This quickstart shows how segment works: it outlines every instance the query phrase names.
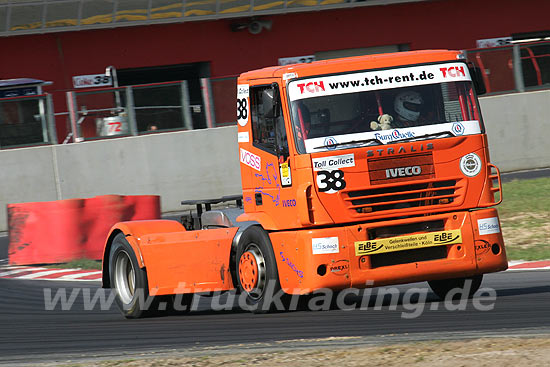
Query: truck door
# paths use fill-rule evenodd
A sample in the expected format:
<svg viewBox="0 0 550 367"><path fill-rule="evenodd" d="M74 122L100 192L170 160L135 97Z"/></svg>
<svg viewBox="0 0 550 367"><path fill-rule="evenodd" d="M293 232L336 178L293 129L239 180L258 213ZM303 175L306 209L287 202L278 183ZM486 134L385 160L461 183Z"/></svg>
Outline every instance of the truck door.
<svg viewBox="0 0 550 367"><path fill-rule="evenodd" d="M275 224L273 229L287 227L291 223L296 222L296 216L292 211L296 206L296 191L293 187L290 163L288 139L279 95L279 86L275 83L265 85L251 86L249 91L250 103L251 137L251 143L249 147L252 153L260 158L259 169L252 170L251 187L245 188L245 201L250 196L257 212L263 212L269 215ZM247 190L250 194L246 196Z"/></svg>

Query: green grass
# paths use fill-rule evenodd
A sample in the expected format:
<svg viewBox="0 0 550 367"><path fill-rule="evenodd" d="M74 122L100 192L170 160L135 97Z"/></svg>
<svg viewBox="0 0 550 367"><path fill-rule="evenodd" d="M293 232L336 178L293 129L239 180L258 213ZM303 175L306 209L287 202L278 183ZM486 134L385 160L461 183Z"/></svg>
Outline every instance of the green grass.
<svg viewBox="0 0 550 367"><path fill-rule="evenodd" d="M50 268L63 269L75 269L77 268L86 269L101 270L102 266L101 261L92 260L88 259L81 259L75 260L67 263L55 264L46 265L44 266Z"/></svg>
<svg viewBox="0 0 550 367"><path fill-rule="evenodd" d="M508 258L512 260L537 260L550 259L550 178L537 178L539 179L516 180L503 184L503 201L498 207Z"/></svg>

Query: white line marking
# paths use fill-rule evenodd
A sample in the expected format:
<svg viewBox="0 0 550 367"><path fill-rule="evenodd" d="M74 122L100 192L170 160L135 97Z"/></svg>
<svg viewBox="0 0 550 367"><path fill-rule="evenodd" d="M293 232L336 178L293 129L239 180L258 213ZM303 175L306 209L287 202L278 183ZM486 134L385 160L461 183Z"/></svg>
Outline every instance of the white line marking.
<svg viewBox="0 0 550 367"><path fill-rule="evenodd" d="M47 270L47 268L25 268L21 269L13 270L9 271L0 273L0 277L11 275L28 271L39 270Z"/></svg>
<svg viewBox="0 0 550 367"><path fill-rule="evenodd" d="M72 280L77 279L88 276L93 275L98 275L102 273L101 271L95 271L91 272L81 273L75 274L71 274L67 275L57 278L59 280Z"/></svg>
<svg viewBox="0 0 550 367"><path fill-rule="evenodd" d="M42 271L17 277L19 279L33 279L48 275L55 274L70 272L75 271L74 269L56 269L52 270Z"/></svg>

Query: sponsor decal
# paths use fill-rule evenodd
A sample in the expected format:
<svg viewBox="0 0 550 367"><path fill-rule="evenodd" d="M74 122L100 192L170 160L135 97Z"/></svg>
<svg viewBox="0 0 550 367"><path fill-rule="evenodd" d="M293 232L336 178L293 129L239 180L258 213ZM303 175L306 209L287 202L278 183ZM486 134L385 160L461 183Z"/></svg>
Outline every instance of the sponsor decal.
<svg viewBox="0 0 550 367"><path fill-rule="evenodd" d="M475 153L471 153L462 157L460 161L460 168L462 172L465 176L474 177L481 172L482 164L480 157Z"/></svg>
<svg viewBox="0 0 550 367"><path fill-rule="evenodd" d="M443 78L455 78L466 77L466 73L464 65L460 65L462 66L441 67L438 69L441 71Z"/></svg>
<svg viewBox="0 0 550 367"><path fill-rule="evenodd" d="M298 83L297 86L299 89L301 94L307 93L314 94L318 92L325 91L325 86L323 81L312 81L314 82L302 83Z"/></svg>
<svg viewBox="0 0 550 367"><path fill-rule="evenodd" d="M285 162L280 164L280 172L281 182L282 186L290 186L292 183L291 175L291 171L289 167L289 162Z"/></svg>
<svg viewBox="0 0 550 367"><path fill-rule="evenodd" d="M386 177L388 178L392 178L403 177L421 175L422 171L420 166L409 166L411 167L406 167L392 168L386 169Z"/></svg>
<svg viewBox="0 0 550 367"><path fill-rule="evenodd" d="M294 72L290 72L292 73L284 73L282 79L283 77L283 81L285 81L299 77L298 76L298 74Z"/></svg>
<svg viewBox="0 0 550 367"><path fill-rule="evenodd" d="M456 136L460 136L464 134L465 129L463 125L459 122L454 122L456 123L453 123L451 130Z"/></svg>
<svg viewBox="0 0 550 367"><path fill-rule="evenodd" d="M478 219L477 224L478 222L478 226L479 234L482 235L486 235L491 234L500 233L500 231L499 222L497 217L492 217L490 218Z"/></svg>
<svg viewBox="0 0 550 367"><path fill-rule="evenodd" d="M249 133L247 132L239 132L238 135L238 143L248 143L249 141Z"/></svg>
<svg viewBox="0 0 550 367"><path fill-rule="evenodd" d="M286 257L282 251L281 250L280 254L282 261L286 263L298 276L298 277L303 278L304 274L303 275L303 271L299 270L295 264L288 258Z"/></svg>
<svg viewBox="0 0 550 367"><path fill-rule="evenodd" d="M348 273L349 269L349 260L338 260L333 263L328 265L328 268L331 273L337 275L344 275Z"/></svg>
<svg viewBox="0 0 550 367"><path fill-rule="evenodd" d="M488 252L491 248L491 244L485 241L476 241L475 248L477 256L478 255L482 255ZM482 243L477 243L480 242Z"/></svg>
<svg viewBox="0 0 550 367"><path fill-rule="evenodd" d="M326 137L324 141L324 145L325 145L327 150L332 150L336 149L336 146L335 146L337 143L336 139L333 137Z"/></svg>
<svg viewBox="0 0 550 367"><path fill-rule="evenodd" d="M356 256L370 255L374 254L391 252L421 248L462 243L461 230L447 230L449 231L444 231L410 235L369 241L359 241L355 242L355 252Z"/></svg>
<svg viewBox="0 0 550 367"><path fill-rule="evenodd" d="M333 95L402 87L431 84L453 81L471 81L468 69L463 62L453 62L440 64L417 66L401 68L334 75L323 77L318 77L291 81L289 84L289 96L292 101L300 99L310 98L320 96Z"/></svg>
<svg viewBox="0 0 550 367"><path fill-rule="evenodd" d="M422 135L442 133L452 130L455 135L461 128L456 126L453 128L454 123L449 122L439 124L397 129L385 131L355 133L326 137L313 138L305 140L306 151L309 153L316 153L323 151L338 149L340 146L327 146L327 139L334 139L334 142L345 143L364 140L375 139L379 140L382 144L387 145L397 142L403 138L418 138L421 140L398 148L389 147L385 149L378 146L366 152L368 157L376 155L381 157L384 153L391 154L398 154L433 149L432 143L420 139ZM463 131L461 135L472 135L481 133L480 125L479 121L472 120L460 122Z"/></svg>
<svg viewBox="0 0 550 367"><path fill-rule="evenodd" d="M289 200L282 200L283 207L295 207L296 205L296 201L295 199L291 199Z"/></svg>
<svg viewBox="0 0 550 367"><path fill-rule="evenodd" d="M392 131L392 132L388 134L380 133L375 133L375 138L383 142L385 141L389 141L390 142L395 140L413 138L415 137L415 133L412 131L400 131L396 129Z"/></svg>
<svg viewBox="0 0 550 367"><path fill-rule="evenodd" d="M326 254L339 253L339 241L338 237L326 237L324 238L312 238L312 252L314 255L321 254Z"/></svg>
<svg viewBox="0 0 550 367"><path fill-rule="evenodd" d="M249 85L237 85L237 121L239 125L244 127L248 123L249 109L248 98L249 100Z"/></svg>
<svg viewBox="0 0 550 367"><path fill-rule="evenodd" d="M316 158L312 158L313 167L314 171L322 171L320 170L329 171L334 170L346 167L354 167L355 165L354 154L345 154L347 155L332 156Z"/></svg>
<svg viewBox="0 0 550 367"><path fill-rule="evenodd" d="M240 162L248 166L253 168L258 171L261 171L261 157L254 154L242 148L240 148Z"/></svg>

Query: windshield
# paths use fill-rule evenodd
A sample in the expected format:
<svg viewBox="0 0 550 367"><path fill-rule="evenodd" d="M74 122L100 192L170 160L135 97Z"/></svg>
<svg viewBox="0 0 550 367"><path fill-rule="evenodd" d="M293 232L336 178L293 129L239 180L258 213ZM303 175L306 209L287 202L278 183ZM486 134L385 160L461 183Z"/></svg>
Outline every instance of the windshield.
<svg viewBox="0 0 550 367"><path fill-rule="evenodd" d="M289 83L289 96L297 147L300 153L311 153L325 150L342 149L360 145L375 145L386 144L403 140L427 139L480 133L482 128L480 115L467 67L462 63L443 64L339 75L298 80Z"/></svg>

